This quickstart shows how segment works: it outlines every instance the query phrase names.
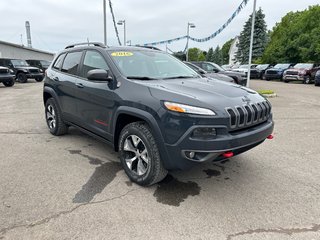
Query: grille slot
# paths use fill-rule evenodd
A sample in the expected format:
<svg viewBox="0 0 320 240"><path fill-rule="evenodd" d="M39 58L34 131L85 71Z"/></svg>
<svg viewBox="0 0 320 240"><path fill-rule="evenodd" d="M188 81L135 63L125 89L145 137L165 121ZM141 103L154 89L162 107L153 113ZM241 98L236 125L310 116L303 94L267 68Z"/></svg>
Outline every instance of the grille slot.
<svg viewBox="0 0 320 240"><path fill-rule="evenodd" d="M234 130L249 126L258 124L263 122L267 120L269 117L271 113L271 105L266 100L262 102L249 105L237 106L233 108L226 108L226 112L228 113L230 120L230 127Z"/></svg>
<svg viewBox="0 0 320 240"><path fill-rule="evenodd" d="M9 70L7 69L0 69L0 73L9 73Z"/></svg>
<svg viewBox="0 0 320 240"><path fill-rule="evenodd" d="M30 69L30 71L29 69L30 73L39 73L39 70L37 69Z"/></svg>

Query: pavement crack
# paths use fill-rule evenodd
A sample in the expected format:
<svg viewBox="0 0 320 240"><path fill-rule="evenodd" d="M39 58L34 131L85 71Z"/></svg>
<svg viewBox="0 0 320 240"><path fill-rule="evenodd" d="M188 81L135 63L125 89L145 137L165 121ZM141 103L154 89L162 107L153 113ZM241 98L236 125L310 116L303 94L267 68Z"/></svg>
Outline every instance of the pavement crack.
<svg viewBox="0 0 320 240"><path fill-rule="evenodd" d="M56 219L64 215L65 215L69 214L82 207L86 206L99 204L109 202L118 199L120 199L126 196L130 193L137 190L138 189L134 189L130 190L125 193L115 197L102 200L98 201L83 203L76 206L68 210L62 211L61 211L50 216L28 224L19 224L4 228L0 229L0 239L8 232L15 229L20 228L30 228L44 224L45 224L52 220L52 219Z"/></svg>
<svg viewBox="0 0 320 240"><path fill-rule="evenodd" d="M288 235L290 236L294 234L309 232L315 232L320 231L320 224L313 224L312 227L298 228L284 228L266 229L250 229L246 231L240 232L233 234L227 236L227 240L231 240L233 238L240 236L255 234L264 233L275 233Z"/></svg>

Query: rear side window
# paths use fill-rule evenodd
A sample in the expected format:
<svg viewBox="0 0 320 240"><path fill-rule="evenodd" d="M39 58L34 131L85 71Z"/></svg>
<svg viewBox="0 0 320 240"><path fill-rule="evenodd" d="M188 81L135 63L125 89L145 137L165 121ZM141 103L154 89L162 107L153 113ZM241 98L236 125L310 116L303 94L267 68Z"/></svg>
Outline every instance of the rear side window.
<svg viewBox="0 0 320 240"><path fill-rule="evenodd" d="M87 74L90 70L99 69L109 70L108 66L105 60L101 54L95 51L87 51L85 55L85 56L82 68L81 75L82 77L87 78Z"/></svg>
<svg viewBox="0 0 320 240"><path fill-rule="evenodd" d="M66 72L66 73L74 75L78 75L78 66L79 66L82 54L82 52L71 52L73 53L68 53L64 60L62 68L62 72Z"/></svg>
<svg viewBox="0 0 320 240"><path fill-rule="evenodd" d="M58 69L60 69L62 65L63 61L64 58L66 54L61 54L57 59L54 64L53 67L53 68Z"/></svg>

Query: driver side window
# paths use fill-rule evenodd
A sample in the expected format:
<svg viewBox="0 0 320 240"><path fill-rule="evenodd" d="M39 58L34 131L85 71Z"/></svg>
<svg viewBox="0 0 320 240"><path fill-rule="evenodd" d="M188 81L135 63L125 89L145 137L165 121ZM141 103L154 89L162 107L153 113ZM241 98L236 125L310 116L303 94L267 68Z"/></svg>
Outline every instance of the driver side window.
<svg viewBox="0 0 320 240"><path fill-rule="evenodd" d="M85 78L87 78L87 74L90 70L99 69L109 70L109 68L105 60L101 54L96 51L87 51L85 54L84 60L81 72L81 76Z"/></svg>

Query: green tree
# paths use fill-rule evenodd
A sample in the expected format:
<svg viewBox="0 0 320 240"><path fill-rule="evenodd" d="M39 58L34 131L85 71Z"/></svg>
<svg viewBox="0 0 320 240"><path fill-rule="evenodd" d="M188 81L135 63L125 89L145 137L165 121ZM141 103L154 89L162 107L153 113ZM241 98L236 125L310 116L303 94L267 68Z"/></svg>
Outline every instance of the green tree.
<svg viewBox="0 0 320 240"><path fill-rule="evenodd" d="M206 61L206 55L203 53L205 52L201 52L198 57L198 61Z"/></svg>
<svg viewBox="0 0 320 240"><path fill-rule="evenodd" d="M217 46L213 53L212 62L217 63L215 64L221 65L223 61L222 52L219 46Z"/></svg>
<svg viewBox="0 0 320 240"><path fill-rule="evenodd" d="M206 61L211 62L213 61L213 57L214 51L213 53L213 49L211 46L211 49L210 47L206 56Z"/></svg>
<svg viewBox="0 0 320 240"><path fill-rule="evenodd" d="M320 62L320 26L319 22L320 16L320 5L310 6L307 10L299 12L291 12L282 18L281 22L276 25L270 35L270 41L262 57L263 62L271 63L286 62L290 62L294 63L301 62Z"/></svg>
<svg viewBox="0 0 320 240"><path fill-rule="evenodd" d="M255 29L254 34L253 49L252 60L254 61L261 57L262 57L263 54L265 49L268 42L268 37L267 28L265 20L265 16L263 13L261 8L256 12ZM236 58L238 62L243 63L248 63L250 44L251 29L252 21L252 16L251 14L249 18L247 21L244 26L243 30L240 34L239 38L238 51L236 55Z"/></svg>
<svg viewBox="0 0 320 240"><path fill-rule="evenodd" d="M188 57L189 61L198 61L200 53L201 53L201 50L198 48L190 48L188 51Z"/></svg>
<svg viewBox="0 0 320 240"><path fill-rule="evenodd" d="M222 54L222 63L221 63L222 65L230 63L229 62L229 52L232 44L234 40L234 38L233 38L229 40L222 46L221 50Z"/></svg>

